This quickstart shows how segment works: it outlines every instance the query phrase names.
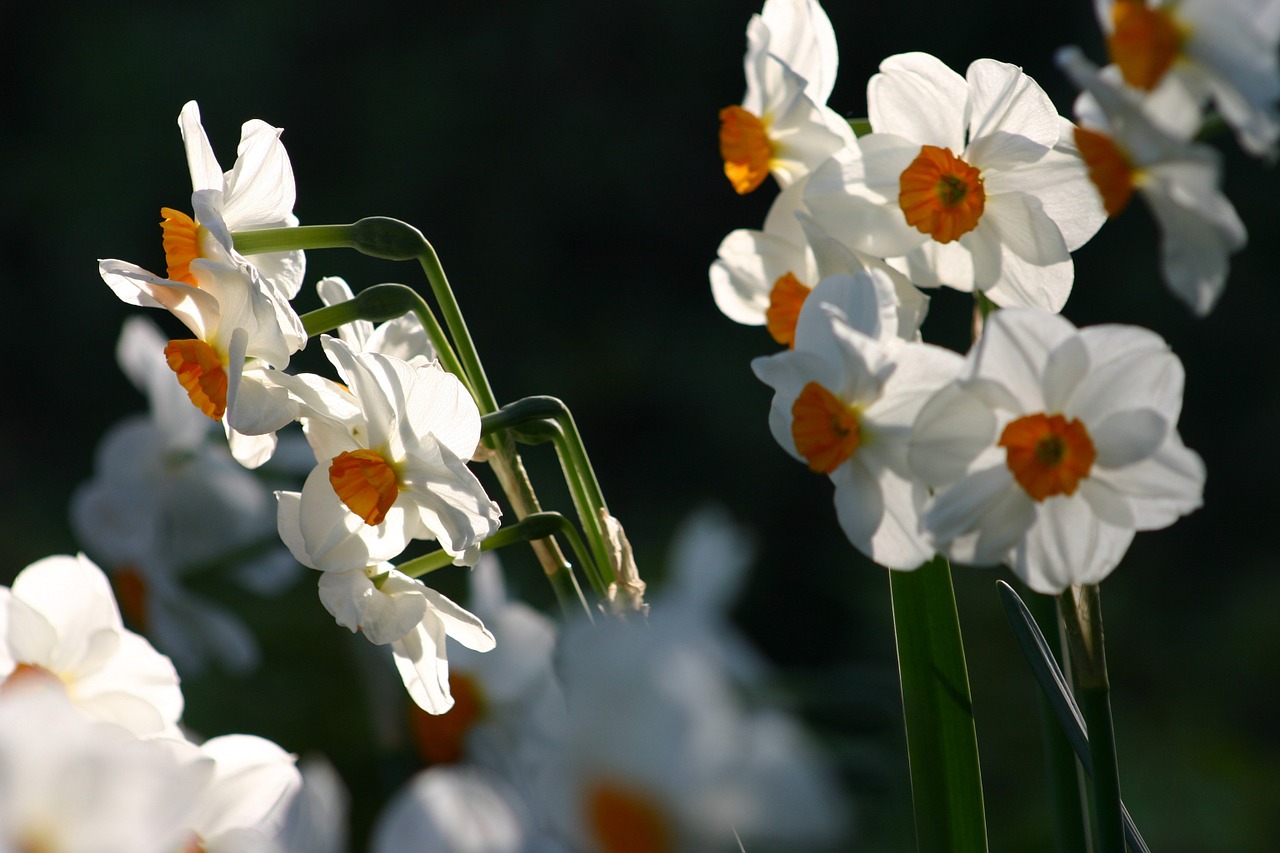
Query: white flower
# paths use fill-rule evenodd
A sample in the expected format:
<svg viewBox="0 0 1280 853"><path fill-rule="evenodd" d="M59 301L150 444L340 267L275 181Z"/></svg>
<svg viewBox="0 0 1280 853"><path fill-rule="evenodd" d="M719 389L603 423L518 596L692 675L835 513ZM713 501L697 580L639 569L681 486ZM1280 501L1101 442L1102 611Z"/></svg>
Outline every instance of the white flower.
<svg viewBox="0 0 1280 853"><path fill-rule="evenodd" d="M741 104L721 109L720 144L726 175L739 194L753 191L772 172L782 188L799 179L837 151L853 142L853 135L847 122L825 104L836 77L838 59L834 34L825 13L815 0L767 0L761 15L753 15L748 26L748 48L744 61L747 88Z"/></svg>
<svg viewBox="0 0 1280 853"><path fill-rule="evenodd" d="M1077 145L1109 215L1116 216L1126 205L1135 189L1146 200L1161 229L1161 270L1168 285L1201 317L1214 307L1227 278L1227 255L1243 247L1246 237L1244 225L1220 188L1221 161L1217 152L1206 145L1186 142L1159 128L1129 93L1108 84L1075 48L1061 51L1057 60L1074 82L1084 90L1075 107L1082 125L1075 130Z"/></svg>
<svg viewBox="0 0 1280 853"><path fill-rule="evenodd" d="M170 853L181 848L198 793L207 778L207 767L178 761L163 739L140 740L122 728L84 717L60 689L35 687L0 693L0 849L7 851L55 851L59 853Z"/></svg>
<svg viewBox="0 0 1280 853"><path fill-rule="evenodd" d="M415 703L430 714L441 714L453 707L445 638L450 635L467 648L482 652L493 650L496 641L479 618L436 591L396 570L390 563L384 562L351 569L324 569L318 583L322 603L339 624L354 632L358 631L376 645L390 644L403 683ZM301 563L319 569L307 551L302 532L302 494L290 492L277 492L279 535Z"/></svg>
<svg viewBox="0 0 1280 853"><path fill-rule="evenodd" d="M1063 318L1033 309L1004 309L991 316L958 381L937 393L920 413L912 434L908 462L936 494L924 517L925 529L941 549L957 562L980 565L1006 562L1036 592L1055 594L1075 584L1098 584L1118 564L1136 531L1163 528L1200 505L1204 474L1202 460L1182 444L1175 427L1182 403L1183 366L1158 336L1137 326L1105 325L1077 330Z"/></svg>
<svg viewBox="0 0 1280 853"><path fill-rule="evenodd" d="M193 187L194 220L173 209L162 210L168 278L195 283L183 273L196 257L210 257L215 242L228 252L233 250L231 232L294 226L299 222L292 212L297 192L289 159L280 138L282 130L256 119L243 123L236 163L224 175L201 124L198 106L193 100L184 105L178 121L184 144ZM287 302L299 292L305 269L305 257L302 251L255 254L250 261L269 283L280 300Z"/></svg>
<svg viewBox="0 0 1280 853"><path fill-rule="evenodd" d="M1152 121L1185 139L1200 131L1204 106L1211 101L1236 134L1239 142L1249 153L1274 159L1280 135L1280 60L1276 57L1280 38L1280 1L1266 0L1095 0L1096 11L1106 35L1109 54L1126 85L1147 94L1145 110Z"/></svg>
<svg viewBox="0 0 1280 853"><path fill-rule="evenodd" d="M183 579L200 568L237 556L235 577L247 588L271 594L297 578L297 565L278 542L271 516L271 490L234 460L222 441L208 441L212 422L193 407L165 363L161 333L148 319L130 316L123 327L116 354L124 370L150 400L150 416L133 416L111 427L97 446L94 477L77 488L71 501L71 524L83 547L112 575L125 617L163 650L185 674L197 673L211 657L233 672L243 672L257 664L257 645L243 622L228 610L186 589Z"/></svg>
<svg viewBox="0 0 1280 853"><path fill-rule="evenodd" d="M861 158L847 158L811 178L805 202L823 227L856 250L889 260L919 287L946 285L962 291L981 291L998 304L1033 305L1056 311L1064 305L1072 286L1073 266L1069 254L1089 239L1106 218L1069 136L1070 123L1058 116L1044 91L1017 67L985 58L970 65L965 79L928 54L908 53L887 58L868 84L869 115L874 133L859 138Z"/></svg>
<svg viewBox="0 0 1280 853"><path fill-rule="evenodd" d="M795 325L803 304L820 280L835 275L848 275L871 267L887 274L890 285L865 294L881 305L884 312L898 316L885 324L885 334L896 334L906 339L916 339L929 301L903 275L876 258L860 254L832 237L806 210L803 203L808 177L784 189L774 200L761 231L742 229L731 232L722 242L709 274L716 304L731 320L748 325L765 325L776 342L790 346L794 343ZM863 278L858 281L876 283L882 279Z"/></svg>
<svg viewBox="0 0 1280 853"><path fill-rule="evenodd" d="M324 349L351 391L328 390L311 404L327 406L303 416L304 429L318 462L302 488L298 522L307 564L328 571L362 569L397 556L411 539L437 539L458 564L475 564L481 541L498 529L500 512L466 464L480 441L480 417L476 405L460 381L433 362L420 368L384 354L354 352L341 340L322 335Z"/></svg>
<svg viewBox="0 0 1280 853"><path fill-rule="evenodd" d="M466 851L470 853L525 853L532 832L530 817L519 797L498 778L480 769L467 767L437 767L418 773L393 798L379 817L373 831L371 848L374 853L402 853L409 850Z"/></svg>
<svg viewBox="0 0 1280 853"><path fill-rule="evenodd" d="M17 575L11 588L0 587L0 626L4 639L0 644L0 673L9 687L28 679L61 683L85 714L121 725L140 736L175 735L184 704L177 675L169 659L155 651L144 638L124 628L106 575L85 556L49 556L30 565Z"/></svg>
<svg viewBox="0 0 1280 853"><path fill-rule="evenodd" d="M872 338L850 325L843 314L815 301L821 298L817 293L802 312L794 350L753 361L753 371L775 390L768 422L776 440L792 456L807 463L811 471L829 475L836 487L835 502L840 524L851 543L871 559L889 568L915 569L935 552L918 532L918 515L925 493L913 480L906 461L906 444L914 418L929 396L958 373L962 360L953 352L925 344Z"/></svg>
<svg viewBox="0 0 1280 853"><path fill-rule="evenodd" d="M212 738L195 749L182 748L177 752L191 761L203 761L212 765L212 775L196 801L194 811L187 823L188 843L196 849L210 853L238 853L251 843L264 847L283 830L288 807L302 786L302 778L296 766L296 758L271 741L251 735L234 734Z"/></svg>

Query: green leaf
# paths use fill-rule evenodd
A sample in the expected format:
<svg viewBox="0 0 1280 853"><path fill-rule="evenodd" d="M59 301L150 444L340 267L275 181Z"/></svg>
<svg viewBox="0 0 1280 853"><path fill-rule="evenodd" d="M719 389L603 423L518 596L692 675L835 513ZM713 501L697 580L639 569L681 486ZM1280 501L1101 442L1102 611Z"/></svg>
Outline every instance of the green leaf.
<svg viewBox="0 0 1280 853"><path fill-rule="evenodd" d="M921 851L987 851L987 844L981 775L970 690L949 565L940 555L913 572L889 572L918 847Z"/></svg>

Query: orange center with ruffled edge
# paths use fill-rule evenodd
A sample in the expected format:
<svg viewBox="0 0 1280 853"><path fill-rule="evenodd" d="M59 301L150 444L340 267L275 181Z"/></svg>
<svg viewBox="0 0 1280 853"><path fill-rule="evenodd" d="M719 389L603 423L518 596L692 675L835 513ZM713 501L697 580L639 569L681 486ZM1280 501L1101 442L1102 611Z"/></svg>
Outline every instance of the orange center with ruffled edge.
<svg viewBox="0 0 1280 853"><path fill-rule="evenodd" d="M675 849L671 831L660 809L643 793L625 786L602 780L589 785L586 791L587 822L597 849L603 853L669 853Z"/></svg>
<svg viewBox="0 0 1280 853"><path fill-rule="evenodd" d="M1097 454L1085 425L1076 418L1068 422L1062 414L1047 415L1040 413L1022 417L1010 422L1003 431L998 445L1007 448L1007 465L1017 481L1032 499L1038 502L1060 494L1073 495L1081 480L1088 477Z"/></svg>
<svg viewBox="0 0 1280 853"><path fill-rule="evenodd" d="M443 714L433 715L411 703L409 725L417 751L430 764L455 764L463 759L467 734L487 715L488 704L480 685L470 675L453 670L448 676L450 692L454 700L453 706Z"/></svg>
<svg viewBox="0 0 1280 853"><path fill-rule="evenodd" d="M757 189L770 172L770 163L773 158L773 150L767 135L764 121L740 106L731 106L720 110L720 148L726 175L737 193L745 194Z"/></svg>
<svg viewBox="0 0 1280 853"><path fill-rule="evenodd" d="M399 483L396 471L377 451L364 449L353 451L345 451L333 458L329 471L329 480L340 500L367 524L375 526L383 521L399 493Z"/></svg>
<svg viewBox="0 0 1280 853"><path fill-rule="evenodd" d="M168 365L177 375L179 382L187 392L193 404L211 419L221 420L225 413L228 385L228 379L222 358L212 346L198 339L169 340L164 352Z"/></svg>
<svg viewBox="0 0 1280 853"><path fill-rule="evenodd" d="M925 144L917 157L900 176L899 203L909 225L943 243L951 242L977 226L985 205L985 191L979 170L958 158L948 149Z"/></svg>
<svg viewBox="0 0 1280 853"><path fill-rule="evenodd" d="M1132 87L1147 91L1154 89L1181 53L1185 34L1166 7L1153 8L1138 0L1117 0L1112 7L1113 30L1106 42L1111 59L1119 68L1125 82Z"/></svg>
<svg viewBox="0 0 1280 853"><path fill-rule="evenodd" d="M776 281L770 293L770 303L766 313L766 328L777 343L790 347L794 347L795 330L801 309L812 288L804 284L791 272L787 272Z"/></svg>
<svg viewBox="0 0 1280 853"><path fill-rule="evenodd" d="M162 208L162 242L166 258L167 279L186 283L199 287L198 283L190 270L190 263L201 256L199 244L199 225L189 215L170 208Z"/></svg>
<svg viewBox="0 0 1280 853"><path fill-rule="evenodd" d="M1073 134L1081 156L1087 166L1089 178L1100 193L1107 215L1113 218L1126 207L1133 193L1136 171L1128 157L1115 143L1113 139L1103 134L1077 126Z"/></svg>
<svg viewBox="0 0 1280 853"><path fill-rule="evenodd" d="M792 436L798 453L807 460L810 470L819 473L830 474L857 451L861 437L859 409L846 403L816 382L810 382L801 390L792 407Z"/></svg>

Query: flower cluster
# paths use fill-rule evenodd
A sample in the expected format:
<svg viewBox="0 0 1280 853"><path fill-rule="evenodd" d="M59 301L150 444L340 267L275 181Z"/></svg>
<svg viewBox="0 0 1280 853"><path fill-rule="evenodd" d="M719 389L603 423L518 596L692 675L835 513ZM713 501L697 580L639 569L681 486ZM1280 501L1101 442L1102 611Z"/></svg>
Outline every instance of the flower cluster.
<svg viewBox="0 0 1280 853"><path fill-rule="evenodd" d="M741 107L722 112L721 146L727 176L740 193L745 162L768 163L781 188L760 231L737 230L724 239L709 277L720 310L737 322L764 326L785 351L756 359L753 369L775 392L768 420L777 443L813 471L831 477L839 523L852 544L874 561L894 569L914 569L938 553L971 565L1007 563L1035 590L1050 593L1101 580L1119 563L1135 531L1162 528L1200 504L1204 473L1200 458L1182 445L1176 430L1182 395L1182 365L1160 338L1138 327L1107 326L1078 330L1059 315L1075 283L1071 254L1122 208L1133 188L1147 197L1164 229L1163 269L1170 286L1200 314L1210 310L1226 277L1226 255L1244 245L1244 228L1217 188L1219 171L1211 148L1188 141L1212 101L1256 154L1274 147L1277 36L1263 26L1258 54L1271 56L1267 67L1222 66L1224 40L1243 26L1226 15L1219 29L1177 39L1160 99L1134 94L1132 75L1096 71L1075 48L1062 51L1061 65L1084 91L1077 104L1079 127L1059 115L1038 83L1014 66L991 59L976 59L962 76L925 53L888 57L867 84L867 131L830 150L828 88L793 83L826 80L835 70L834 33L817 2L770 0L748 26L748 101L765 104L803 102L823 123L779 122L780 112L764 112L762 143L771 155L743 160ZM995 309L966 359L920 340L927 298L916 289L942 286L982 295L977 310ZM1166 22L1183 13L1208 19L1197 4L1147 7L1134 0L1120 0L1108 12L1116 25L1109 43L1121 69L1145 67L1135 16ZM1186 121L1180 131L1159 119L1176 89Z"/></svg>

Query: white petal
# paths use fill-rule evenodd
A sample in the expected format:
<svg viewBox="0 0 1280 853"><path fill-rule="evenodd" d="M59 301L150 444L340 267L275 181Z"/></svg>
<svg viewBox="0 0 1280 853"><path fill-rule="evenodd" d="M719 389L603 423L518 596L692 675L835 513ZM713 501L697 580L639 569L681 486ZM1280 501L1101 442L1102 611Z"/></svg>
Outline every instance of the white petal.
<svg viewBox="0 0 1280 853"><path fill-rule="evenodd" d="M1027 534L1024 546L1018 550L1013 569L1034 591L1046 594L1057 594L1074 584L1095 584L1101 582L1120 561L1132 540L1134 531L1101 523L1085 500L1058 496L1046 500L1040 507L1037 520Z"/></svg>
<svg viewBox="0 0 1280 853"><path fill-rule="evenodd" d="M965 142L964 118L970 90L962 77L933 56L918 52L894 55L880 63L880 73L873 75L868 84L867 97L870 122L875 133L890 132L907 138L919 145L927 144L950 149L955 155L963 151Z"/></svg>
<svg viewBox="0 0 1280 853"><path fill-rule="evenodd" d="M1114 413L1090 428L1089 433L1097 453L1097 464L1107 468L1117 468L1137 463L1151 456L1163 444L1170 429L1170 424L1157 413L1149 409L1136 409Z"/></svg>

